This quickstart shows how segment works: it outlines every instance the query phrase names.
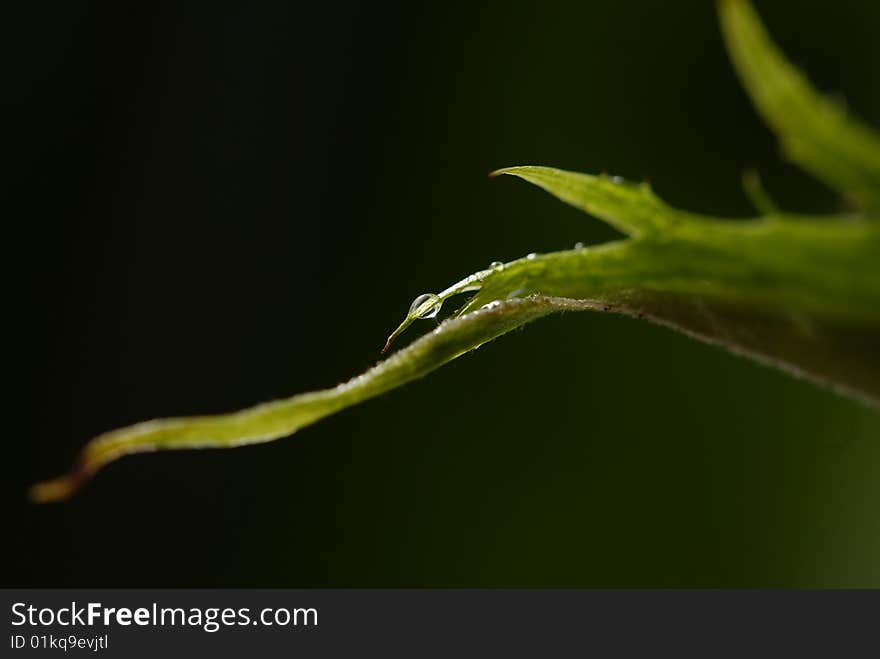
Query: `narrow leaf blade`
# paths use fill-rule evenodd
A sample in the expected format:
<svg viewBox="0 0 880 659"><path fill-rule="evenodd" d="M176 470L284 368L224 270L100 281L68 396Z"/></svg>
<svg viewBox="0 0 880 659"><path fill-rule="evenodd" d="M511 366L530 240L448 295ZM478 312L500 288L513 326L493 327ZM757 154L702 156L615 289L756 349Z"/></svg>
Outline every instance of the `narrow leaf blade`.
<svg viewBox="0 0 880 659"><path fill-rule="evenodd" d="M662 230L675 222L676 212L655 196L647 184L632 184L619 177L599 176L540 166L517 166L500 169L492 173L492 176L508 175L518 177L543 189L559 199L606 222L626 235L637 236Z"/></svg>
<svg viewBox="0 0 880 659"><path fill-rule="evenodd" d="M438 328L359 376L334 388L302 394L227 414L159 419L140 423L106 433L95 438L84 447L76 464L68 474L33 486L29 496L36 502L60 501L70 497L101 468L125 455L160 450L215 448L229 448L272 441L293 434L325 417L415 380L467 352L529 321L559 310L585 308L590 305L576 301L532 297L527 299L515 300L444 322Z"/></svg>

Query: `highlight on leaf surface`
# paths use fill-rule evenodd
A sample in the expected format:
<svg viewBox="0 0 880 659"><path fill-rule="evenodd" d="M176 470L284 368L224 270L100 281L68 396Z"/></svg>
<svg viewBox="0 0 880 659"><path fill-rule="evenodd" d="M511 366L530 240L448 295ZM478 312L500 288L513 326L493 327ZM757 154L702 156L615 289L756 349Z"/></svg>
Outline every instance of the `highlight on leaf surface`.
<svg viewBox="0 0 880 659"><path fill-rule="evenodd" d="M768 215L749 219L722 219L673 209L644 184L538 166L509 167L493 173L520 178L617 228L627 237L610 243L524 257L507 263L495 262L439 292L417 296L401 324L391 333L382 352L419 318L434 317L447 299L471 292L463 307L439 326L359 376L336 387L270 402L229 414L160 419L109 432L89 441L70 474L33 486L30 496L37 502L65 500L102 467L123 455L154 450L224 448L271 441L291 434L323 418L419 378L450 361L519 326L555 312L581 310L612 311L650 320L815 382L872 405L880 405L880 221L880 142L868 129L829 105L778 53L746 0L725 0L719 5L727 42L748 91L796 163L864 206L856 216L803 216L779 212L754 177L745 181L756 206Z"/></svg>

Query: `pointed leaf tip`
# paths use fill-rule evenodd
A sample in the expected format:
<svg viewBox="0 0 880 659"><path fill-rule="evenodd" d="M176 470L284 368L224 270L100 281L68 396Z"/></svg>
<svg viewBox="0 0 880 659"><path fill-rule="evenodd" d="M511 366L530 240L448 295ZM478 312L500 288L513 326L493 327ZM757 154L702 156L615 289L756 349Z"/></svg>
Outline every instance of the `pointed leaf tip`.
<svg viewBox="0 0 880 659"><path fill-rule="evenodd" d="M625 234L635 236L656 232L665 229L679 221L681 213L669 207L653 194L649 186L632 183L617 176L593 175L540 166L519 166L500 169L493 172L493 176L508 175L515 176L540 187L562 201L586 212L606 222Z"/></svg>

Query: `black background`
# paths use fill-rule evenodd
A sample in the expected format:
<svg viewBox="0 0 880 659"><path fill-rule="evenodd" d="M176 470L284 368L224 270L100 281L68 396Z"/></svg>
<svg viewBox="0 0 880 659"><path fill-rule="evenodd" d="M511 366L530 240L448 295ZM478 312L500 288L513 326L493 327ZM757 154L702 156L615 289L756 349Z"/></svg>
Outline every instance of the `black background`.
<svg viewBox="0 0 880 659"><path fill-rule="evenodd" d="M28 484L64 471L86 439L104 430L155 416L217 412L340 382L375 362L384 339L417 294L439 289L489 262L614 237L613 230L519 183L487 180L487 171L509 164L543 164L650 180L661 197L690 209L727 215L751 214L738 180L743 169L756 166L779 203L796 211L836 210L835 196L777 158L775 142L749 105L725 57L712 2L376 3L29 3L3 20L6 36L4 162L8 344L3 585L109 586L880 585L880 421L875 413L810 386L643 323L589 314L547 320L492 345L415 384L270 445L239 449L131 457L111 466L70 503L34 507L23 497ZM875 124L880 116L878 4L853 1L757 3L775 37L812 78Z"/></svg>

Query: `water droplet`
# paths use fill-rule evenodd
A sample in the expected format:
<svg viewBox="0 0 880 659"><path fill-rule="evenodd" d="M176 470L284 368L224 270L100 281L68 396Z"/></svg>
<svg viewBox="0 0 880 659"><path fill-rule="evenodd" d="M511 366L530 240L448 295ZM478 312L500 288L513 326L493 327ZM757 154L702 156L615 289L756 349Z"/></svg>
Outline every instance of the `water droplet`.
<svg viewBox="0 0 880 659"><path fill-rule="evenodd" d="M612 176L610 179L611 182L615 184L619 185L624 183L624 179L622 177L618 176Z"/></svg>
<svg viewBox="0 0 880 659"><path fill-rule="evenodd" d="M506 297L507 300L515 299L519 298L523 296L527 293L527 289L524 287L520 287L508 293Z"/></svg>
<svg viewBox="0 0 880 659"><path fill-rule="evenodd" d="M530 253L526 255L526 259L531 260L536 258L537 254L535 253Z"/></svg>
<svg viewBox="0 0 880 659"><path fill-rule="evenodd" d="M418 318L425 319L436 317L440 310L442 305L437 295L425 293L416 297L412 303L409 310L409 315L416 315L418 309L424 306L428 303L432 301L434 302L433 306L429 306L426 310L417 315Z"/></svg>
<svg viewBox="0 0 880 659"><path fill-rule="evenodd" d="M490 310L497 307L501 305L501 301L495 300L483 305L480 309L486 310Z"/></svg>
<svg viewBox="0 0 880 659"><path fill-rule="evenodd" d="M575 251L576 250L579 250L584 249L585 246L583 242L576 242L574 246Z"/></svg>
<svg viewBox="0 0 880 659"><path fill-rule="evenodd" d="M505 264L499 261L494 261L489 265L489 269L499 271L503 269Z"/></svg>

